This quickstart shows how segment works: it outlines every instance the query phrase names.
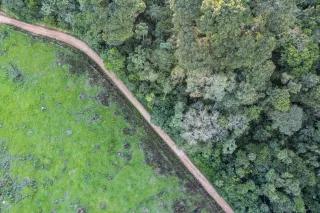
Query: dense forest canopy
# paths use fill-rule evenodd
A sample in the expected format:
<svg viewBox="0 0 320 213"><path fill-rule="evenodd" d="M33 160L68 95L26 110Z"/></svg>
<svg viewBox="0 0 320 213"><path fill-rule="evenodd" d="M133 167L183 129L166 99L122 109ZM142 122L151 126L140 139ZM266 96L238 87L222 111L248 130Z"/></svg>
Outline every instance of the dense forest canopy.
<svg viewBox="0 0 320 213"><path fill-rule="evenodd" d="M320 62L319 52L320 32L320 0L140 0L1 0L1 7L12 14L30 22L40 22L68 30L86 41L105 58L107 67L117 73L153 114L153 120L169 132L188 152L237 212L318 212L320 208Z"/></svg>

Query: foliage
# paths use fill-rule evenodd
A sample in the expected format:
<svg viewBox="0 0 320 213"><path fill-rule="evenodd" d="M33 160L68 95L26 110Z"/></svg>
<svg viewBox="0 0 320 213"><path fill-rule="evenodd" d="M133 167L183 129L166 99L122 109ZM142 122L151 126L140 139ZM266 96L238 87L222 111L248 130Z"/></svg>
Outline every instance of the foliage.
<svg viewBox="0 0 320 213"><path fill-rule="evenodd" d="M29 4L22 0L16 1L2 0L2 6L24 19L34 21L48 22L68 30L85 40L99 52L104 53L107 66L118 74L152 113L154 121L168 131L185 148L222 194L238 212L316 212L320 209L319 155L320 84L319 29L319 1L285 0L257 0L253 1L237 0L142 0L118 1L80 0L68 1L68 6L64 6L62 0L51 1L39 0L37 4ZM33 12L47 10L49 2L55 2L60 8L52 7L50 14Z"/></svg>
<svg viewBox="0 0 320 213"><path fill-rule="evenodd" d="M300 108L294 105L289 112L279 112L275 111L270 114L271 118L273 121L272 127L279 130L282 133L291 136L295 132L299 130L302 126L303 116L303 110Z"/></svg>

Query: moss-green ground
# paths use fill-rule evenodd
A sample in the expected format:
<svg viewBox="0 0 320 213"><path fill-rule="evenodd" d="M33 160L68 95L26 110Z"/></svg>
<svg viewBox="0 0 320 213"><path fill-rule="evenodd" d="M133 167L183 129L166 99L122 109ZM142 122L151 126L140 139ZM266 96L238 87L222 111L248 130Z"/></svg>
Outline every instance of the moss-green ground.
<svg viewBox="0 0 320 213"><path fill-rule="evenodd" d="M65 51L61 46L32 38L23 33L1 26L0 31L0 212L124 212L171 212L175 202L181 199L188 203L184 188L176 176L161 175L145 162L145 155L140 145L141 138L145 133L142 127L133 134L126 134L124 129L130 126L124 118L116 112L118 108L117 103L113 103L109 106L102 105L96 97L103 89L99 86L93 86L89 82L87 75L72 74L69 70L70 66L59 62L57 58L58 52Z"/></svg>

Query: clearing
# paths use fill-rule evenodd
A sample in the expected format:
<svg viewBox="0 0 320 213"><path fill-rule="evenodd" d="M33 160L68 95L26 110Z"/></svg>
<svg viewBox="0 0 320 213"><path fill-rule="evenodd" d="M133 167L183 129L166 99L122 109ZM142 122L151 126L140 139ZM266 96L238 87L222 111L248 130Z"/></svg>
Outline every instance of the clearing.
<svg viewBox="0 0 320 213"><path fill-rule="evenodd" d="M102 75L86 57L58 44L35 38L1 25L0 30L0 197L0 211L9 212L31 212L35 210L45 212L189 212L196 210L205 212L220 211L217 207L179 162L161 142L159 138L148 128L138 114Z"/></svg>

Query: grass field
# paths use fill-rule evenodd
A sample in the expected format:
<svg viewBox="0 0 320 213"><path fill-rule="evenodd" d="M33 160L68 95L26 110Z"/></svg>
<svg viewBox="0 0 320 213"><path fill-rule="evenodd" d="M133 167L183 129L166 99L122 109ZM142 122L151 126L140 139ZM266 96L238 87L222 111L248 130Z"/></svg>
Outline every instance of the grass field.
<svg viewBox="0 0 320 213"><path fill-rule="evenodd" d="M0 31L0 212L174 212L211 211L212 206L198 189L193 192L185 186L191 180L181 180L171 167L169 172L163 171L151 160L146 148L152 145L144 145L142 141L147 141L148 133L143 125L134 125L136 116L130 117L124 115L121 110L123 102L117 101L112 91L101 84L87 72L93 68L83 61L83 57L62 46L31 37L7 27L1 26Z"/></svg>

